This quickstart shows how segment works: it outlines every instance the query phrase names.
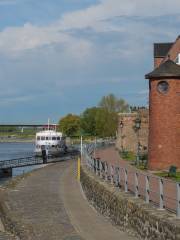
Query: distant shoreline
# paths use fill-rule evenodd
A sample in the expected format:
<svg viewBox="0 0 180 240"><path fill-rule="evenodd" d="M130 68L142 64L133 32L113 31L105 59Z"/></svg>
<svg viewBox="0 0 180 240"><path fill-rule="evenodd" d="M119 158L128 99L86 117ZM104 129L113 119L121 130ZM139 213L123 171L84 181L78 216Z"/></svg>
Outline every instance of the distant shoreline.
<svg viewBox="0 0 180 240"><path fill-rule="evenodd" d="M0 139L0 143L34 143L35 141L35 139Z"/></svg>

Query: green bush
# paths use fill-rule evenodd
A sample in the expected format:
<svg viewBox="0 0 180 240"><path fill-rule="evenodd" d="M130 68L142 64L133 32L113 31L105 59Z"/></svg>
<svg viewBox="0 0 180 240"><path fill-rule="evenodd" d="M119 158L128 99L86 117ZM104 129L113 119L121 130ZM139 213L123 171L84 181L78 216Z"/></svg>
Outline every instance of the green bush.
<svg viewBox="0 0 180 240"><path fill-rule="evenodd" d="M120 152L120 155L123 159L131 161L135 160L136 157L134 153L130 151L122 151L124 152Z"/></svg>

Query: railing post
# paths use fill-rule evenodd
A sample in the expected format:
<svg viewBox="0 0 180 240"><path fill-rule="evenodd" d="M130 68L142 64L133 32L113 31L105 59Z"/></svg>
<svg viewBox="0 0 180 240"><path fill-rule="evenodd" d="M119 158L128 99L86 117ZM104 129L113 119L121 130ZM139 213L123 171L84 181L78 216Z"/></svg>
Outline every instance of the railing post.
<svg viewBox="0 0 180 240"><path fill-rule="evenodd" d="M128 192L128 174L127 176L128 172L127 174L127 169L124 168L124 176L125 180L124 185L125 192Z"/></svg>
<svg viewBox="0 0 180 240"><path fill-rule="evenodd" d="M96 160L97 159L93 158L93 166L94 172L96 175Z"/></svg>
<svg viewBox="0 0 180 240"><path fill-rule="evenodd" d="M145 178L146 183L145 184L145 197L146 203L148 203L149 205L150 195L149 197L150 193L150 189L149 185L150 187L149 180L149 176L146 175Z"/></svg>
<svg viewBox="0 0 180 240"><path fill-rule="evenodd" d="M135 172L135 196L137 199L139 195L139 191L138 180L138 174L139 173Z"/></svg>
<svg viewBox="0 0 180 240"><path fill-rule="evenodd" d="M179 219L180 215L180 184L179 181L176 185L176 190L177 198L176 196L177 200L177 204L176 215Z"/></svg>
<svg viewBox="0 0 180 240"><path fill-rule="evenodd" d="M91 167L90 165L92 171L93 169L94 171L94 161L92 157L91 158Z"/></svg>
<svg viewBox="0 0 180 240"><path fill-rule="evenodd" d="M159 178L159 192L160 196L159 201L159 209L162 209L160 210L164 209L163 198L164 197L163 194L163 179L161 178Z"/></svg>
<svg viewBox="0 0 180 240"><path fill-rule="evenodd" d="M112 164L111 166L111 184L115 183L114 182L114 168Z"/></svg>
<svg viewBox="0 0 180 240"><path fill-rule="evenodd" d="M96 167L96 172L95 172L97 176L98 174L98 161L99 160L95 159Z"/></svg>
<svg viewBox="0 0 180 240"><path fill-rule="evenodd" d="M108 165L105 161L105 181L108 181Z"/></svg>
<svg viewBox="0 0 180 240"><path fill-rule="evenodd" d="M119 187L119 167L116 167L115 170L115 183L116 187Z"/></svg>
<svg viewBox="0 0 180 240"><path fill-rule="evenodd" d="M103 168L102 167L102 163L99 159L99 163L100 173L100 178L102 178L103 177L102 172Z"/></svg>
<svg viewBox="0 0 180 240"><path fill-rule="evenodd" d="M119 166L118 175L119 187L120 189L121 185L121 168Z"/></svg>

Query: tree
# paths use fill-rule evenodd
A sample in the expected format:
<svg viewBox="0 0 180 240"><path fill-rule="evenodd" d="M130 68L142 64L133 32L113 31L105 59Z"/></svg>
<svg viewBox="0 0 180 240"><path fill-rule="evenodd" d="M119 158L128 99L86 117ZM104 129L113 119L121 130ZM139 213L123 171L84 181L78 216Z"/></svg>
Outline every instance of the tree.
<svg viewBox="0 0 180 240"><path fill-rule="evenodd" d="M76 115L70 114L67 115L59 120L59 130L61 131L68 136L78 135L80 130L80 117Z"/></svg>
<svg viewBox="0 0 180 240"><path fill-rule="evenodd" d="M111 137L116 135L116 133L118 125L118 117L117 113L113 112L109 112L107 109L103 108L99 108L96 114L96 134L100 137Z"/></svg>
<svg viewBox="0 0 180 240"><path fill-rule="evenodd" d="M122 98L118 99L114 94L110 94L106 96L103 96L99 104L99 106L106 109L110 112L117 112L115 113L122 112L129 112L129 106L127 102L123 99Z"/></svg>
<svg viewBox="0 0 180 240"><path fill-rule="evenodd" d="M81 126L82 130L86 133L84 134L90 134L88 135L95 136L96 134L96 115L99 109L96 107L91 107L93 108L88 108L82 113L81 118Z"/></svg>

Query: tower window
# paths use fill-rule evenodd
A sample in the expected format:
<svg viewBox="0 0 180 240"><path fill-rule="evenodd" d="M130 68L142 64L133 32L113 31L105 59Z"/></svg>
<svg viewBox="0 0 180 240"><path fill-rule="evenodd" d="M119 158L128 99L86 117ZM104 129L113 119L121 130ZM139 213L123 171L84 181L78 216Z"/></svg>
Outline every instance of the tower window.
<svg viewBox="0 0 180 240"><path fill-rule="evenodd" d="M157 89L159 92L164 94L168 92L169 88L169 86L168 82L164 81L162 81L158 83L157 88Z"/></svg>

